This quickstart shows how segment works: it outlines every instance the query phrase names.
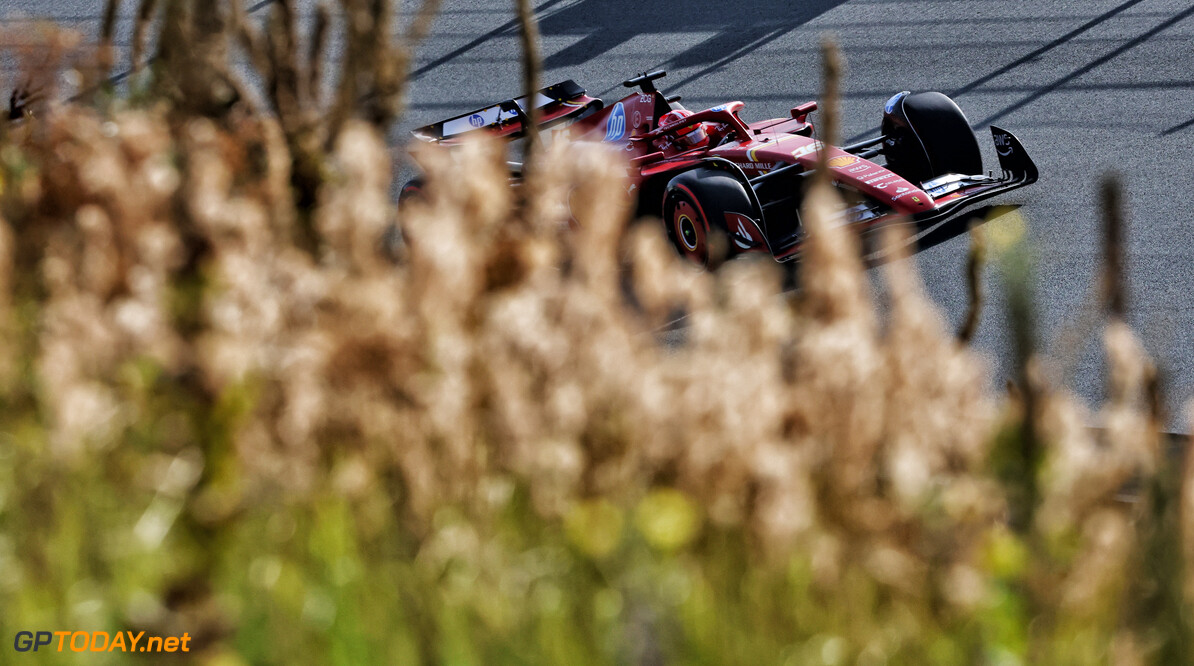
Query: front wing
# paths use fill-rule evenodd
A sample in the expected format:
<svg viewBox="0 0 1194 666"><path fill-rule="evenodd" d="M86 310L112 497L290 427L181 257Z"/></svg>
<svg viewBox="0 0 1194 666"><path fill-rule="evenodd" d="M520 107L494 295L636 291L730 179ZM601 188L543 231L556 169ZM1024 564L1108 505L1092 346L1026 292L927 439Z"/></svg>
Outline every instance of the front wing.
<svg viewBox="0 0 1194 666"><path fill-rule="evenodd" d="M992 125L990 129L1002 172L1000 176L950 174L922 183L921 188L934 199L935 207L916 215L911 219L922 226L942 221L977 203L1036 182L1039 177L1039 171L1019 140L1011 132ZM867 206L858 206L842 211L841 225L874 226L901 218L896 213L868 214ZM802 229L796 229L792 235L772 244L772 254L778 261L788 261L798 257L804 237Z"/></svg>
<svg viewBox="0 0 1194 666"><path fill-rule="evenodd" d="M932 222L944 219L975 203L1036 182L1039 177L1038 169L1018 139L1012 133L994 126L990 127L1003 175L999 179L992 176L945 176L922 184L922 188L932 197L937 205L934 209L917 215L914 219L918 222Z"/></svg>

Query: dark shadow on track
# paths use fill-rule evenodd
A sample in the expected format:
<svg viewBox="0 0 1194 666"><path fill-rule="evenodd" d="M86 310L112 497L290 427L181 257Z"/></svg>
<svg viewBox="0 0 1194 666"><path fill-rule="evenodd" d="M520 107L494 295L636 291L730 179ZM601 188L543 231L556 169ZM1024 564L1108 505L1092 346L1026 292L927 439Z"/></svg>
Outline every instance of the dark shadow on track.
<svg viewBox="0 0 1194 666"><path fill-rule="evenodd" d="M1168 136L1179 132L1190 127L1194 126L1194 119L1193 119L1169 128L1161 132L1160 136Z"/></svg>
<svg viewBox="0 0 1194 666"><path fill-rule="evenodd" d="M805 0L801 2L786 0L758 0L748 5L731 5L719 0L687 0L681 5L666 3L641 3L623 9L607 0L581 0L577 3L540 17L539 26L543 35L585 35L580 41L545 58L545 68L573 66L587 62L640 35L658 33L716 33L712 37L672 57L663 67L687 67L711 63L700 75L715 71L745 54L840 5L847 0Z"/></svg>
<svg viewBox="0 0 1194 666"><path fill-rule="evenodd" d="M711 63L699 73L677 85L710 73L847 1L843 0L806 0L799 2L784 0L759 0L751 5L748 11L738 11L717 0L687 0L682 7L666 3L645 3L623 8L607 0L584 0L557 8L564 0L550 0L536 8L541 34L546 36L583 35L579 41L555 53L545 54L544 65L546 69L575 66L592 60L640 35L658 33L715 32L714 36L671 58L663 67L688 67ZM412 71L411 79L419 79L428 72L461 56L497 37L518 34L518 21L512 20L497 28Z"/></svg>
<svg viewBox="0 0 1194 666"><path fill-rule="evenodd" d="M982 206L929 226L910 225L908 245L900 248L882 249L869 252L863 259L867 269L883 265L895 258L905 255L914 255L963 235L1003 216L1019 210L1020 205L994 205ZM878 245L881 234L877 230L869 234L865 242L873 241Z"/></svg>
<svg viewBox="0 0 1194 666"><path fill-rule="evenodd" d="M517 19L512 19L499 27L440 57L412 71L409 76L409 80L413 81L418 79L428 72L453 60L497 37L518 34L519 27ZM539 14L563 2L566 0L550 0L536 9Z"/></svg>
<svg viewBox="0 0 1194 666"><path fill-rule="evenodd" d="M905 226L906 244L896 247L883 247L886 237L882 227L866 231L860 237L863 267L869 270L906 257L910 258L919 253L958 237L1020 209L1020 204L1006 205L987 205L963 212L944 221L923 225L911 222L897 223ZM800 258L781 264L784 270L783 291L799 291ZM748 257L734 260L764 260L765 255L752 255Z"/></svg>
<svg viewBox="0 0 1194 666"><path fill-rule="evenodd" d="M951 97L957 97L973 90L997 77L1009 72L1016 68L1033 61L1050 51L1066 43L1128 9L1145 0L1130 0L1104 13L1073 30L1016 60L974 81L946 94Z"/></svg>
<svg viewBox="0 0 1194 666"><path fill-rule="evenodd" d="M1194 13L1193 6L1154 28L1083 67L1052 83L1033 91L1021 100L972 125L977 128L981 128L1025 106L1142 43ZM1144 0L1128 0L1065 34L998 69L946 94L954 98L975 90L998 77L1026 64L1031 63L1050 51L1071 41L1080 35L1104 23L1132 7L1139 4ZM849 138L847 142L858 141L874 132L868 131Z"/></svg>
<svg viewBox="0 0 1194 666"><path fill-rule="evenodd" d="M1016 212L1022 207L1018 203L1008 205L993 205L983 206L970 211L932 227L926 228L917 240L917 252L924 251L959 236L1008 214Z"/></svg>
<svg viewBox="0 0 1194 666"><path fill-rule="evenodd" d="M131 67L110 76L103 85L116 85L122 83L134 74L134 69ZM261 0L245 9L245 13L250 16L274 4L277 0ZM72 101L77 101L95 92L95 88L90 90L80 92L70 99ZM158 55L154 54L141 65L145 67L157 61Z"/></svg>
<svg viewBox="0 0 1194 666"><path fill-rule="evenodd" d="M1194 15L1194 5L1183 11L1133 39L1126 42L1119 47L1064 76L1042 87L1025 97L977 123L975 127L983 127L995 121L999 120L1056 90L1085 74L1110 61L1129 50L1147 41L1161 32Z"/></svg>

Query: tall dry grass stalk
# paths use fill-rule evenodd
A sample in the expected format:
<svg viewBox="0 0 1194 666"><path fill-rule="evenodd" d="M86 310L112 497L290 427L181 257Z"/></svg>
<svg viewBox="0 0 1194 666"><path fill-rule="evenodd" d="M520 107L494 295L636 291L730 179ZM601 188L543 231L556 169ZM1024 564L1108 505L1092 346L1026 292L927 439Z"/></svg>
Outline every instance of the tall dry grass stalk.
<svg viewBox="0 0 1194 666"><path fill-rule="evenodd" d="M405 258L395 266L378 242L393 218L388 150L375 123L394 107L378 99L337 125L314 125L298 98L317 89L311 63L294 59L293 15L275 12L268 39L227 15L272 73L271 114L233 109L212 117L192 101L110 113L65 105L4 136L0 252L0 402L0 585L7 636L24 626L138 628L157 635L189 632L202 659L440 662L615 662L665 656L679 661L984 663L1018 658L1053 664L1159 658L1181 652L1188 598L1170 595L1150 565L1167 553L1189 553L1189 486L1153 484L1165 467L1150 401L1153 366L1122 321L1105 331L1112 389L1097 434L1077 401L1050 383L1022 322L1019 401L988 395L984 361L953 335L906 260L886 264L889 314L878 316L854 234L828 222L839 203L828 186L810 190L803 213L809 233L798 296L782 295L779 269L767 262L735 261L715 274L694 272L675 255L656 223L629 225L624 167L598 146L559 144L544 152L533 207L518 207L508 183L503 146L483 142L420 153L427 194L404 211ZM352 94L367 87L392 100L392 71L360 64L379 25L360 20ZM216 62L197 13L170 14L179 38L207 45L191 62ZM679 310L690 315L683 344L662 345L654 332ZM219 99L219 67L197 66L185 76L204 77ZM295 177L309 158L321 164L316 182ZM1133 479L1142 485L1135 504L1118 499ZM1163 570L1184 582L1185 554ZM166 71L162 86L190 86Z"/></svg>
<svg viewBox="0 0 1194 666"><path fill-rule="evenodd" d="M84 52L81 36L76 32L46 22L34 24L21 31L9 26L0 26L0 45L16 63L11 81L0 77L0 82L8 95L8 108L4 123L0 123L0 135L10 130L11 123L44 109L45 104L59 96L61 80L59 76L65 68L74 71L85 68L81 63Z"/></svg>
<svg viewBox="0 0 1194 666"><path fill-rule="evenodd" d="M1104 273L1103 277L1106 307L1109 315L1122 320L1127 313L1125 277L1124 273L1125 259L1123 231L1124 226L1122 196L1122 185L1117 177L1109 175L1102 180L1100 194L1103 219L1104 255L1103 259Z"/></svg>
<svg viewBox="0 0 1194 666"><path fill-rule="evenodd" d="M538 27L530 0L516 0L516 7L519 25L523 67L523 92L529 101L527 115L529 121L526 133L528 143L525 162L528 170L533 170L536 153L539 148L539 126L540 110L533 102L535 93L540 89L540 76L542 65L538 42L539 38Z"/></svg>
<svg viewBox="0 0 1194 666"><path fill-rule="evenodd" d="M958 340L964 344L970 344L977 332L980 323L982 310L985 303L985 292L983 282L983 269L986 263L987 243L980 227L975 226L970 229L970 238L971 246L968 254L966 274L968 297L968 308L958 331Z"/></svg>

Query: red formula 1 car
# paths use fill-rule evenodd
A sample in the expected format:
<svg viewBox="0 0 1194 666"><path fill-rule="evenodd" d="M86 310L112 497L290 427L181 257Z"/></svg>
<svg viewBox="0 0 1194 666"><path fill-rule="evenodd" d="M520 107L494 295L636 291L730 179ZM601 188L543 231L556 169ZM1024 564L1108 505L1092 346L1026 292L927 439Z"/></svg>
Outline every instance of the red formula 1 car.
<svg viewBox="0 0 1194 666"><path fill-rule="evenodd" d="M813 173L821 151L826 151L835 186L842 190L849 207L840 213L840 224L873 226L900 216L924 224L942 220L977 202L1037 181L1038 171L1015 135L992 125L991 130L1002 174L985 176L978 142L964 114L950 98L938 92L896 94L885 105L879 136L849 146L831 147L813 138L813 126L806 117L818 107L815 101L795 106L788 117L747 123L740 116L744 103L732 102L693 113L657 90L653 82L666 75L660 70L624 81L625 87L640 89L608 107L570 80L537 92L532 103L541 111L541 127L564 130L574 139L611 143L625 152L631 166L630 193L637 198L639 213L661 217L679 253L700 265L713 266L729 255L765 251L781 262L797 257L804 235L799 212L805 179ZM416 139L451 145L471 133L485 131L510 140L522 136L528 121L528 99L518 98L414 130ZM418 191L416 180L404 188L404 196ZM520 165L511 164L513 178L519 177Z"/></svg>

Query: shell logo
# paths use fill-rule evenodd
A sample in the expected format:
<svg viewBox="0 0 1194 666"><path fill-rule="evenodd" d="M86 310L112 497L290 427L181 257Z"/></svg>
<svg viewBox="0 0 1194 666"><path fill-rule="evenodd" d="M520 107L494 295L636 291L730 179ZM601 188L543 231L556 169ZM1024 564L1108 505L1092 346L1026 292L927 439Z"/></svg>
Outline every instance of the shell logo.
<svg viewBox="0 0 1194 666"><path fill-rule="evenodd" d="M830 159L827 163L830 168L844 168L856 164L859 160L859 158L852 156L841 156Z"/></svg>

